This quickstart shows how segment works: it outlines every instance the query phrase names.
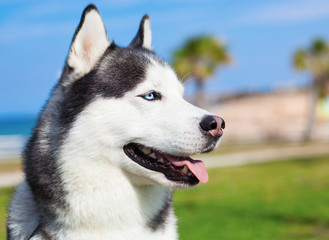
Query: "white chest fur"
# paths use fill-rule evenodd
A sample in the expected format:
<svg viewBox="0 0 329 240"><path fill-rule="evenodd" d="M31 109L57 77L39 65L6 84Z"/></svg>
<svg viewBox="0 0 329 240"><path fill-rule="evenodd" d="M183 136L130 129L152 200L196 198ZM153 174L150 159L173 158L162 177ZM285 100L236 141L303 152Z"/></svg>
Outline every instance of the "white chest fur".
<svg viewBox="0 0 329 240"><path fill-rule="evenodd" d="M161 210L171 194L171 190L167 187L154 185L135 186L120 169L104 164L97 162L87 166L84 164L72 166L67 165L62 167L64 184L67 193L66 200L69 206L66 212L58 211L60 223L65 226L62 229L60 238L67 239L144 239L177 239L176 228L176 219L170 206L165 221L156 231L148 226Z"/></svg>

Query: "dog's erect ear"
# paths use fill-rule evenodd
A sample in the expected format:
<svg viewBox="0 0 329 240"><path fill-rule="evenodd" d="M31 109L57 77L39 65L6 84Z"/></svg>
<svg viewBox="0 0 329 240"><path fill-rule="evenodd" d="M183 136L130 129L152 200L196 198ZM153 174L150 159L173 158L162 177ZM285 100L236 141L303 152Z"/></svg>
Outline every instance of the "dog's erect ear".
<svg viewBox="0 0 329 240"><path fill-rule="evenodd" d="M73 71L73 78L77 78L82 76L87 73L92 69L109 45L110 44L107 35L105 27L101 17L97 9L94 5L90 4L84 10L79 24L72 41L67 59L67 64Z"/></svg>
<svg viewBox="0 0 329 240"><path fill-rule="evenodd" d="M141 21L138 31L135 37L132 41L129 46L132 47L138 48L139 47L143 47L147 49L151 49L151 45L152 37L151 31L150 20L148 15L144 15L144 16Z"/></svg>

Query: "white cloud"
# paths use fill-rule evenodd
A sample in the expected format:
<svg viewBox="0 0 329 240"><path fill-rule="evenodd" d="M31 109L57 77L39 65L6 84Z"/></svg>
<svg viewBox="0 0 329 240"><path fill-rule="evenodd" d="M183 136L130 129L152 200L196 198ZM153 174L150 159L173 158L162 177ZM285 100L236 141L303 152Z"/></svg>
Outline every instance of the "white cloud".
<svg viewBox="0 0 329 240"><path fill-rule="evenodd" d="M294 0L292 1L286 1L273 4L264 5L252 10L238 18L233 21L236 25L250 25L273 24L291 24L304 22L318 20L325 18L329 18L329 1L325 0Z"/></svg>

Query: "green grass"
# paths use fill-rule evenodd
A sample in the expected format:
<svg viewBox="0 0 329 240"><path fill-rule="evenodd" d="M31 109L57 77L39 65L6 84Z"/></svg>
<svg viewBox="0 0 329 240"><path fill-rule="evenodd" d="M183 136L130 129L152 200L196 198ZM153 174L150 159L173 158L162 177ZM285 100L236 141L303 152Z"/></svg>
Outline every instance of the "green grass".
<svg viewBox="0 0 329 240"><path fill-rule="evenodd" d="M7 207L11 196L14 190L13 188L0 188L0 239L6 239L6 217Z"/></svg>
<svg viewBox="0 0 329 240"><path fill-rule="evenodd" d="M306 158L293 161L285 161L272 163L215 169L209 171L210 179L208 184L189 190L175 192L175 211L178 217L179 232L182 240L219 239L234 240L282 239L286 240L293 239L329 239L329 155L310 159Z"/></svg>
<svg viewBox="0 0 329 240"><path fill-rule="evenodd" d="M178 227L181 240L201 240L205 239L214 240L220 239L229 240L262 240L266 239L273 240L316 240L329 239L329 156L316 157L262 164L214 169L209 170L210 179L207 184L188 190L175 192L175 211L178 218ZM9 195L13 192L12 188L0 189L0 239L5 239L5 215L6 207L9 201Z"/></svg>

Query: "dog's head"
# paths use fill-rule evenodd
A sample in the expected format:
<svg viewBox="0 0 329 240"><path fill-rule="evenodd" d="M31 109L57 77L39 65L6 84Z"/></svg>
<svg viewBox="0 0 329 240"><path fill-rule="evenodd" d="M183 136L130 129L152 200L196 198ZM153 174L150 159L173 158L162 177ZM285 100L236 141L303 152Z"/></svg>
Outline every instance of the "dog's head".
<svg viewBox="0 0 329 240"><path fill-rule="evenodd" d="M90 160L109 164L119 169L137 184L157 183L173 187L185 187L195 185L200 181L204 183L208 181L208 176L202 161L192 160L189 156L198 153L208 152L212 150L218 145L223 133L224 120L190 104L183 99L183 86L170 66L155 55L151 48L151 36L150 21L147 15L143 17L137 34L129 46L125 48L120 47L109 41L103 22L95 6L89 5L84 11L79 25L74 36L60 83L63 88L62 112L60 116L61 122L61 133L65 142L63 146L76 156L80 155Z"/></svg>

